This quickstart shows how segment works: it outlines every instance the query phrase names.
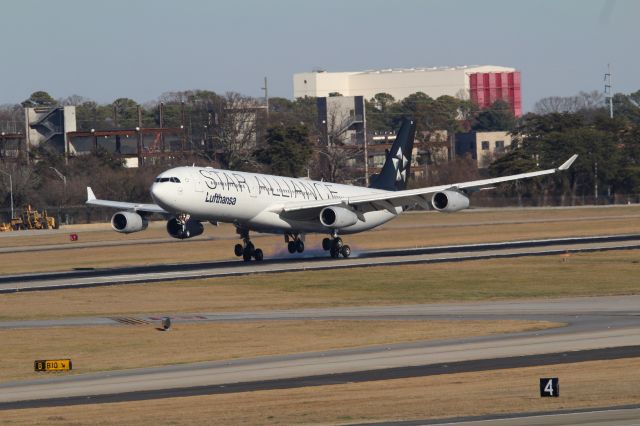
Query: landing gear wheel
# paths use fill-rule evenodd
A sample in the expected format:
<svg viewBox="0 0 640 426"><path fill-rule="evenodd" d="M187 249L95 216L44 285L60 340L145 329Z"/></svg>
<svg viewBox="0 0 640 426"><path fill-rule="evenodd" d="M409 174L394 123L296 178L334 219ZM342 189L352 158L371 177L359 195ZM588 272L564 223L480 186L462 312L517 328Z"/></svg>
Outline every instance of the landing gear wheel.
<svg viewBox="0 0 640 426"><path fill-rule="evenodd" d="M341 254L346 258L351 254L351 250L350 250L349 246L343 244L342 238L336 236L333 240L329 240L330 248L329 247L330 254L332 258L339 258ZM325 243L323 239L323 248Z"/></svg>
<svg viewBox="0 0 640 426"><path fill-rule="evenodd" d="M236 244L234 248L234 252L237 257L239 257L243 255L243 250L244 252L243 246L240 244Z"/></svg>
<svg viewBox="0 0 640 426"><path fill-rule="evenodd" d="M343 246L343 242L341 238L340 237L336 237L333 241L333 245L338 249L339 249Z"/></svg>
<svg viewBox="0 0 640 426"><path fill-rule="evenodd" d="M253 254L255 260L258 261L262 261L263 259L263 253L261 249L259 248L257 249L255 249L254 256Z"/></svg>
<svg viewBox="0 0 640 426"><path fill-rule="evenodd" d="M296 245L295 241L290 241L288 244L288 252L292 254L296 252Z"/></svg>
<svg viewBox="0 0 640 426"><path fill-rule="evenodd" d="M254 245L250 242L248 242L245 246L243 250L243 260L246 261L250 261L254 254L255 250Z"/></svg>
<svg viewBox="0 0 640 426"><path fill-rule="evenodd" d="M331 258L338 258L339 254L339 252L336 248L332 246L329 251L330 251L330 254Z"/></svg>
<svg viewBox="0 0 640 426"><path fill-rule="evenodd" d="M295 248L298 253L302 253L304 250L304 242L301 240L296 240L295 243Z"/></svg>
<svg viewBox="0 0 640 426"><path fill-rule="evenodd" d="M327 238L324 238L322 241L322 246L323 250L328 251L331 249L332 243L331 239Z"/></svg>

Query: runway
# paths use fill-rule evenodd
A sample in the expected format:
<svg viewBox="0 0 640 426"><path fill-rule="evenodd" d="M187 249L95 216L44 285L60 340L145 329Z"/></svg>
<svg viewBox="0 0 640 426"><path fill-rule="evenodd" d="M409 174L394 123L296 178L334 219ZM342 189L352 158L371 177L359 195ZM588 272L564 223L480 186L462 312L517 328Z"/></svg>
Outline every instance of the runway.
<svg viewBox="0 0 640 426"><path fill-rule="evenodd" d="M420 426L424 425L459 426L485 426L489 424L500 426L560 426L571 425L594 426L609 426L613 424L620 426L637 426L640 418L640 406L636 405L631 406L607 407L592 409L568 410L543 413L528 413L494 416L484 416L456 419L430 420L403 421L397 422L384 422L385 426ZM367 423L356 426L374 426L381 425L381 423Z"/></svg>
<svg viewBox="0 0 640 426"><path fill-rule="evenodd" d="M353 256L347 259L330 259L324 251L312 251L299 255L256 262L229 261L160 265L105 269L88 269L50 273L10 275L0 276L0 293L76 288L120 284L126 284L245 275L259 273L276 273L297 271L320 270L446 262L453 262L499 258L561 254L582 252L632 249L640 249L640 234L601 236L519 241L511 241L498 243L458 245L377 251L354 252Z"/></svg>
<svg viewBox="0 0 640 426"><path fill-rule="evenodd" d="M307 386L343 380L382 380L395 377L451 373L457 371L473 371L529 365L540 365L589 360L634 357L640 356L640 319L639 314L640 296L608 297L521 301L511 301L376 307L306 309L286 311L243 312L223 314L201 314L213 321L275 321L285 319L455 319L540 319L567 323L566 327L539 331L448 340L416 342L307 353L137 369L0 384L0 408L57 405L65 403L97 402L111 398L120 399L160 398L184 395L189 392L219 393L221 389L242 391L269 388Z"/></svg>

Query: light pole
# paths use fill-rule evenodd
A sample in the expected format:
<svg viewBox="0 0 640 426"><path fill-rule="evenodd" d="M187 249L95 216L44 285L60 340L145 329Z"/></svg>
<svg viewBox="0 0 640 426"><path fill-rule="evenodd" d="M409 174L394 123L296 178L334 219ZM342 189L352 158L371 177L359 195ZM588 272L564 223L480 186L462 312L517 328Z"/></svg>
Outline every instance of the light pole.
<svg viewBox="0 0 640 426"><path fill-rule="evenodd" d="M0 169L0 172L8 176L9 176L10 188L10 193L11 213L11 219L15 218L14 217L14 205L13 198L12 179L12 175L4 171L1 171Z"/></svg>
<svg viewBox="0 0 640 426"><path fill-rule="evenodd" d="M50 169L54 171L59 178L63 181L63 197L66 204L67 185L66 176L64 175L58 170L54 167L49 167ZM59 203L57 220L59 225L61 219L60 214L60 203ZM68 217L65 217L65 224L68 224Z"/></svg>

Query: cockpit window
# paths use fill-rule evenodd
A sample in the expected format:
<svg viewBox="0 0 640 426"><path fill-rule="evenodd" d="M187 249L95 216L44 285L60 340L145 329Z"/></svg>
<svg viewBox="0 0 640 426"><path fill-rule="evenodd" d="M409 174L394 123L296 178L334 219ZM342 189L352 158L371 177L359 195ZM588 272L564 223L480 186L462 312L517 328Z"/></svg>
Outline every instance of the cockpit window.
<svg viewBox="0 0 640 426"><path fill-rule="evenodd" d="M160 182L167 182L180 183L180 180L176 177L159 177L155 179L155 182L159 183Z"/></svg>

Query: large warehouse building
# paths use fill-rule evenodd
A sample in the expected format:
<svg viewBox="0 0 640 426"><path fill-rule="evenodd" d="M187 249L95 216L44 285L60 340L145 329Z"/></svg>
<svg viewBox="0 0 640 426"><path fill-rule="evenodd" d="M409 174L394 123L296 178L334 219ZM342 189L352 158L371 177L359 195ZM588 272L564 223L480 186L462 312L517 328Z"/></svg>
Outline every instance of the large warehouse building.
<svg viewBox="0 0 640 426"><path fill-rule="evenodd" d="M486 65L484 66L469 66L434 68L393 69L386 70L355 72L331 72L321 71L293 74L294 97L326 97L335 92L345 96L363 96L368 100L378 93L385 92L400 100L415 92L422 92L434 98L444 95L454 96L463 99L471 99L484 109L500 98L510 104L514 115L521 116L521 102L520 72L513 68L507 67Z"/></svg>

